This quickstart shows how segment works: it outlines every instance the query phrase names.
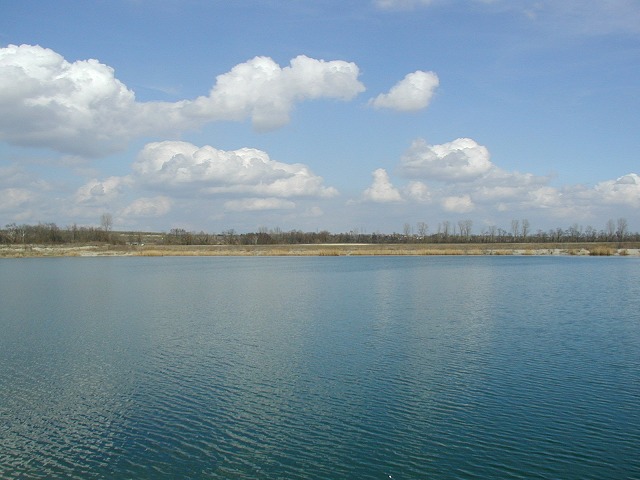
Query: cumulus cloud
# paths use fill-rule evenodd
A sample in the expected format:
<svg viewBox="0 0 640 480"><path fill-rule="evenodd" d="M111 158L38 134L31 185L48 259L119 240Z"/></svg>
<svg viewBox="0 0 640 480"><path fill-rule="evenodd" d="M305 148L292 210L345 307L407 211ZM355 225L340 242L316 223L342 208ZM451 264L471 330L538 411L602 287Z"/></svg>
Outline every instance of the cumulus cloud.
<svg viewBox="0 0 640 480"><path fill-rule="evenodd" d="M375 98L370 100L369 104L377 108L388 108L394 110L406 112L422 110L428 106L439 83L438 76L432 72L417 71L407 75L391 89L388 93L379 95Z"/></svg>
<svg viewBox="0 0 640 480"><path fill-rule="evenodd" d="M10 45L0 50L0 138L19 145L47 147L63 152L78 153L96 153L94 149L109 152L124 146L124 141L129 138L127 118L135 104L133 93L114 77L112 69L94 60L81 61L70 63L54 51L37 46L24 45L20 46Z"/></svg>
<svg viewBox="0 0 640 480"><path fill-rule="evenodd" d="M400 170L402 174L410 178L422 178L450 182L470 181L487 174L494 168L487 148L468 138L460 138L450 142L438 145L429 145L422 139L415 140L409 149L403 156L400 163Z"/></svg>
<svg viewBox="0 0 640 480"><path fill-rule="evenodd" d="M443 198L441 202L444 210L448 212L461 213L467 213L473 211L475 207L469 195L462 195L460 196L452 196Z"/></svg>
<svg viewBox="0 0 640 480"><path fill-rule="evenodd" d="M218 77L208 96L176 102L137 102L134 93L115 77L114 69L94 59L69 62L53 50L31 45L0 47L0 139L18 145L50 148L60 152L89 156L103 156L125 148L130 140L141 135L158 135L197 127L212 121L239 121L250 118L257 129L266 130L277 128L287 123L296 102L321 98L349 100L365 89L358 80L359 70L356 64L339 60L327 61L298 56L283 68L267 57L258 57L236 66L229 72Z"/></svg>
<svg viewBox="0 0 640 480"><path fill-rule="evenodd" d="M123 209L120 216L131 218L132 217L159 217L165 215L172 209L173 200L166 196L156 196L154 197L143 197L137 199Z"/></svg>
<svg viewBox="0 0 640 480"><path fill-rule="evenodd" d="M355 64L342 61L333 61L327 62L302 55L291 60L290 65L282 68L269 57L257 57L245 63L236 66L229 72L217 77L216 84L208 97L199 97L188 109L190 114L216 120L241 120L245 118L251 118L255 128L259 130L269 130L277 128L289 122L289 117L295 102L324 97L348 100L365 90L363 85L357 79L360 71Z"/></svg>
<svg viewBox="0 0 640 480"><path fill-rule="evenodd" d="M536 202L544 199L544 205L550 205L551 197L557 195L557 189L547 186L551 180L551 176L537 176L529 173L507 172L495 166L487 174L470 183L467 187L473 191L473 196L476 202L487 204L497 203L504 210L509 203L525 204L529 202L530 206L536 206ZM552 190L555 194L551 194Z"/></svg>
<svg viewBox="0 0 640 480"><path fill-rule="evenodd" d="M363 196L364 200L381 203L400 202L402 201L402 197L399 191L393 186L385 169L379 168L373 172L373 181L371 186L364 191Z"/></svg>
<svg viewBox="0 0 640 480"><path fill-rule="evenodd" d="M430 145L421 139L414 141L406 153L401 157L398 172L410 180L407 185L401 188L403 198L411 203L438 204L444 212L488 214L492 212L537 212L541 215L559 218L587 219L601 214L607 208L640 208L640 175L631 172L614 180L601 181L593 187L581 185L567 185L556 187L551 185L552 177L514 171L505 171L492 163L487 149L468 137L439 145ZM391 181L386 175L381 183L391 185Z"/></svg>
<svg viewBox="0 0 640 480"><path fill-rule="evenodd" d="M398 171L410 180L405 186L398 188L394 187L385 169L375 170L373 183L361 196L366 200L380 202L392 202L405 201L422 204L438 204L445 212L464 213L474 211L481 207L489 209L493 208L503 211L520 208L557 208L566 198L566 194L549 185L551 176L537 176L529 173L509 172L500 169L491 162L488 150L471 139L463 138L439 145L429 145L422 139L415 140L409 149L401 158Z"/></svg>
<svg viewBox="0 0 640 480"><path fill-rule="evenodd" d="M246 198L248 199L235 200L231 200L224 203L224 207L226 211L233 212L256 211L291 209L295 208L295 203L291 201L277 198Z"/></svg>
<svg viewBox="0 0 640 480"><path fill-rule="evenodd" d="M415 201L422 203L427 203L432 200L432 196L431 192L429 188L425 183L418 181L410 181L405 189L407 197Z"/></svg>
<svg viewBox="0 0 640 480"><path fill-rule="evenodd" d="M119 197L123 193L123 189L131 185L133 180L128 176L124 177L111 176L104 180L92 179L80 187L76 192L74 196L74 202L78 204L90 206L97 206L106 205Z"/></svg>
<svg viewBox="0 0 640 480"><path fill-rule="evenodd" d="M557 188L550 185L551 177L534 175L530 173L508 172L491 163L488 150L471 139L464 138L440 145L429 145L423 140L417 139L400 161L399 172L410 179L405 186L395 187L385 169L379 169L374 172L372 185L362 194L362 199L379 203L392 202L439 206L443 213L465 214L473 211L480 215L495 212L537 211L550 216L561 217L570 214L574 215L582 209L583 217L590 206L609 202L627 206L639 203L640 178L634 174L626 175L615 181L602 182L592 189L578 186Z"/></svg>
<svg viewBox="0 0 640 480"><path fill-rule="evenodd" d="M634 173L630 173L614 180L604 181L597 184L594 189L606 204L628 205L636 208L640 207L640 176Z"/></svg>
<svg viewBox="0 0 640 480"><path fill-rule="evenodd" d="M302 164L288 164L271 160L267 153L256 149L244 148L232 151L220 150L210 146L198 147L186 142L166 141L147 144L141 152L133 165L133 169L136 180L142 184L156 188L209 195L222 194L233 194L281 198L298 197L331 197L338 194L334 188L324 186L322 178L312 173L308 167Z"/></svg>

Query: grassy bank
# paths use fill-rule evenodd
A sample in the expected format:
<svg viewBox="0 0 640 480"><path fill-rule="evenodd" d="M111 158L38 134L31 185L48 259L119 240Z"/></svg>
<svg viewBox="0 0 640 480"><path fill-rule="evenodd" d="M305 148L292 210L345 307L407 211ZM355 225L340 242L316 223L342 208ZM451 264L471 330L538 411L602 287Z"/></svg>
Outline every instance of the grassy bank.
<svg viewBox="0 0 640 480"><path fill-rule="evenodd" d="M418 256L437 255L543 255L640 256L640 242L630 242L625 244L609 243L580 243L542 244L538 243L496 244L308 244L286 245L213 245L200 246L152 245L113 245L105 244L83 245L72 244L56 245L0 245L0 258L95 256L341 256L402 255Z"/></svg>

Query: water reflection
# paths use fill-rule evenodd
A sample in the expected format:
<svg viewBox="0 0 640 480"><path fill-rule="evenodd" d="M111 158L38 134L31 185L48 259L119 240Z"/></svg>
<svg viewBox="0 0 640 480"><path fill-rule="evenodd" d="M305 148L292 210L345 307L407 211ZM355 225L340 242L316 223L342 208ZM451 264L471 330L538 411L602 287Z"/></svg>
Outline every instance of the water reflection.
<svg viewBox="0 0 640 480"><path fill-rule="evenodd" d="M539 477L578 478L631 477L640 471L640 420L632 413L640 409L640 272L631 258L620 262L584 259L506 258L262 258L70 259L3 262L1 272L0 335L0 477L197 478L388 478Z"/></svg>

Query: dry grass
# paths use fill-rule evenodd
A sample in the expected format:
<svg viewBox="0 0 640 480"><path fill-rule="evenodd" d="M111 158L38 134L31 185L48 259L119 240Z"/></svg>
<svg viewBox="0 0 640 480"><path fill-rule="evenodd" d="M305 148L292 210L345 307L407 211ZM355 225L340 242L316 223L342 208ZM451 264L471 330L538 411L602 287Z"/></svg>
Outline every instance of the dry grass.
<svg viewBox="0 0 640 480"><path fill-rule="evenodd" d="M589 255L594 256L609 256L613 255L617 252L616 249L610 247L604 246L594 246L593 248L589 250Z"/></svg>
<svg viewBox="0 0 640 480"><path fill-rule="evenodd" d="M338 256L341 254L336 250L321 250L318 252L318 256Z"/></svg>
<svg viewBox="0 0 640 480"><path fill-rule="evenodd" d="M636 256L640 255L640 244L630 243L623 246L610 244L430 244L349 244L253 245L217 245L203 246L155 245L151 244L143 246L85 245L0 245L0 258L48 257L71 256L147 256L151 257L170 256L423 256L502 255L585 255L600 256L621 255Z"/></svg>

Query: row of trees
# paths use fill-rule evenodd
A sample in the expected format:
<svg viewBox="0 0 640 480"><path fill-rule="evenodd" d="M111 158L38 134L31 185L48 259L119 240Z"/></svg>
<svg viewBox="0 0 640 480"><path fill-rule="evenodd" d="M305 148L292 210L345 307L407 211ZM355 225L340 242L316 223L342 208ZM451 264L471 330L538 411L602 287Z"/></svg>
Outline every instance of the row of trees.
<svg viewBox="0 0 640 480"><path fill-rule="evenodd" d="M607 222L604 229L598 230L591 226L584 227L576 223L565 229L559 227L545 231L540 229L533 233L530 223L527 219L512 219L509 230L493 225L484 227L479 234L472 234L473 221L469 220L461 220L456 223L446 221L438 224L435 233L428 235L429 227L425 222L419 222L414 230L410 224L404 224L403 236L411 240L430 238L431 240L461 242L469 241L476 242L489 242L493 243L508 242L611 242L637 239L638 234L629 232L628 223L625 218L620 218L615 221L611 218Z"/></svg>
<svg viewBox="0 0 640 480"><path fill-rule="evenodd" d="M74 243L157 243L177 245L204 245L227 244L248 245L334 243L512 243L610 242L640 241L640 234L629 232L627 220L623 218L608 221L603 229L597 230L590 226L585 227L575 224L567 228L533 231L528 220L512 220L509 230L495 226L484 227L479 233L474 233L472 220L461 220L455 223L447 221L438 223L433 232L425 222L419 222L414 226L405 223L402 233L366 233L357 229L342 233L332 233L327 231L305 232L299 230L283 231L278 228L270 229L263 227L256 232L237 233L233 230L227 230L220 233L191 232L175 228L168 233L154 234L135 232L112 232L112 218L108 214L101 217L101 227L80 227L75 224L62 229L53 223L40 223L36 225L24 225L10 224L0 231L0 244L51 244Z"/></svg>
<svg viewBox="0 0 640 480"><path fill-rule="evenodd" d="M214 234L189 232L183 229L173 229L162 240L167 244L195 245L220 244L233 244L242 245L334 243L519 243L606 242L640 241L640 234L629 232L627 219L620 218L616 221L610 219L602 230L597 230L591 226L583 227L577 223L565 229L560 228L532 231L530 223L527 219L511 221L510 230L495 226L484 227L480 233L472 233L473 222L469 220L461 220L456 223L445 221L438 224L433 233L426 222L418 222L415 227L408 223L404 224L402 233L366 233L357 229L342 233L331 233L327 231L305 232L299 230L283 231L279 228L269 229L262 227L256 232L240 234L231 229L218 234Z"/></svg>
<svg viewBox="0 0 640 480"><path fill-rule="evenodd" d="M110 242L117 237L112 238L110 230L104 228L90 227L81 227L74 225L64 228L60 228L54 223L40 223L36 225L18 225L14 223L6 225L4 229L0 230L0 243L9 244L48 244L81 243Z"/></svg>

